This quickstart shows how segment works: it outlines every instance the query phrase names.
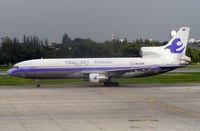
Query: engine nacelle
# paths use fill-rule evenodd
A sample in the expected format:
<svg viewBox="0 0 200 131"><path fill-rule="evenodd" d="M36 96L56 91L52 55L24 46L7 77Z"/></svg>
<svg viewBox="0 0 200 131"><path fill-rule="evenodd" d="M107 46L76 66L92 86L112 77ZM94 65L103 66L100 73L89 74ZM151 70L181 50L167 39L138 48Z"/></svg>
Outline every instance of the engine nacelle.
<svg viewBox="0 0 200 131"><path fill-rule="evenodd" d="M103 74L90 74L89 77L89 82L94 83L99 83L104 82L109 79L108 78L108 77Z"/></svg>
<svg viewBox="0 0 200 131"><path fill-rule="evenodd" d="M157 57L164 56L166 53L163 49L162 47L142 47L141 50L141 55L144 57Z"/></svg>

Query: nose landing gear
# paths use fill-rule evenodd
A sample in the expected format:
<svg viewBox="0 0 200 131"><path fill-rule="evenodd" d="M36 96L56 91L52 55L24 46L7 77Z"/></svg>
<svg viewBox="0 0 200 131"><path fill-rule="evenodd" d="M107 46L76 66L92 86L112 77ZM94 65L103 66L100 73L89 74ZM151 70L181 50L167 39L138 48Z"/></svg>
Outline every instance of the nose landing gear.
<svg viewBox="0 0 200 131"><path fill-rule="evenodd" d="M35 87L36 86L38 89L40 86L40 82L37 78L36 83Z"/></svg>

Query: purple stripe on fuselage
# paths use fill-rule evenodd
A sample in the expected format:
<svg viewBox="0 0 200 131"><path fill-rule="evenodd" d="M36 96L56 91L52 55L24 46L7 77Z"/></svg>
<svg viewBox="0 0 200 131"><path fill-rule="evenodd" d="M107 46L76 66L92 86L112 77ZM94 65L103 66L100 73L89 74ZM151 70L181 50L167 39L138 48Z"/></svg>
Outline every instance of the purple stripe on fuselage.
<svg viewBox="0 0 200 131"><path fill-rule="evenodd" d="M32 67L30 68L24 67L26 68L21 67L17 69L12 69L8 70L8 74L12 75L13 74L17 73L30 72L71 72L86 71L106 71L117 70L121 70L135 68L139 69L141 68L145 68L143 67L96 67L80 68L54 68L56 67L52 68L36 68Z"/></svg>
<svg viewBox="0 0 200 131"><path fill-rule="evenodd" d="M78 68L58 68L54 67L50 68L52 67L46 68L47 67L42 68L32 67L20 67L17 69L12 69L8 70L8 74L12 75L16 73L35 72L70 72L87 71L112 71L117 70L115 71L119 70L134 69L139 69L150 68L152 69L159 68L159 66L134 66L132 67L94 67L80 68L76 67ZM165 67L170 67L169 65ZM175 66L174 64L173 66Z"/></svg>
<svg viewBox="0 0 200 131"><path fill-rule="evenodd" d="M109 70L113 70L128 69L133 67L91 67L93 68L89 67L87 68L26 68L22 69L24 68L17 69L17 72L50 72L65 71L69 72L78 71L86 71L95 70L99 71L98 70L100 71L105 70L105 71ZM140 68L142 67L138 67L136 68Z"/></svg>

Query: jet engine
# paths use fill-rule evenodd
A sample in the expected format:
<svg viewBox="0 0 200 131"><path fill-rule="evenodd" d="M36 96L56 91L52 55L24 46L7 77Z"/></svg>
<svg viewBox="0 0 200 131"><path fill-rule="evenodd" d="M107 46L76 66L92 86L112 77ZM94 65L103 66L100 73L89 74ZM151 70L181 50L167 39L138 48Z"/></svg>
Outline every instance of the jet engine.
<svg viewBox="0 0 200 131"><path fill-rule="evenodd" d="M142 57L157 57L164 56L166 53L163 49L162 47L142 47L141 50L140 55L141 53Z"/></svg>
<svg viewBox="0 0 200 131"><path fill-rule="evenodd" d="M108 80L108 77L104 75L106 74L90 74L89 77L89 82L93 83L97 83L106 82L104 81Z"/></svg>

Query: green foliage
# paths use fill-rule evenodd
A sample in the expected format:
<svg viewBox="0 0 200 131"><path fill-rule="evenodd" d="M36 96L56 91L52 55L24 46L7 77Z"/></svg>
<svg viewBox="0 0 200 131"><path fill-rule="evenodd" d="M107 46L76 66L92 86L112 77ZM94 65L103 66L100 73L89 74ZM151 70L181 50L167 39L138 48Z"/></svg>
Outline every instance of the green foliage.
<svg viewBox="0 0 200 131"><path fill-rule="evenodd" d="M196 63L200 61L200 50L193 49L189 47L188 46L186 53L187 56L191 58L192 62L191 60L191 63Z"/></svg>
<svg viewBox="0 0 200 131"><path fill-rule="evenodd" d="M123 84L139 84L162 83L199 83L200 81L200 73L167 73L163 74L149 77L139 78L129 78L119 79L118 81ZM30 79L21 78L5 75L1 76L0 77L0 86L3 85L11 86L22 85L30 85L34 86L35 85L35 81ZM85 82L81 80L77 79L58 79L54 80L42 80L40 81L42 85L49 85L66 84L84 84Z"/></svg>
<svg viewBox="0 0 200 131"><path fill-rule="evenodd" d="M77 38L73 39L73 40L66 34L64 34L63 38L62 43L50 43L49 44L48 39L42 40L35 36L24 36L22 41L20 41L16 38L10 39L12 38L7 37L1 38L0 49L0 64L3 65L11 65L21 61L33 59L48 58L84 58L93 57L91 58L100 57L139 57L140 55L140 48L146 46L158 46L162 45L161 43L157 41L138 39L132 42L128 42L127 40L121 41L117 39L110 41L100 42L96 42L88 38L87 39ZM196 49L194 49L188 48L187 53L188 56L192 58L192 63L195 63L200 61L200 51Z"/></svg>
<svg viewBox="0 0 200 131"><path fill-rule="evenodd" d="M0 86L3 85L11 86L22 85L33 85L34 87L35 83L35 80L22 78L15 77L6 75L2 75L4 76L0 76ZM49 85L64 84L79 84L84 83L78 79L55 79L53 80L40 80L40 83L43 85Z"/></svg>

